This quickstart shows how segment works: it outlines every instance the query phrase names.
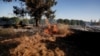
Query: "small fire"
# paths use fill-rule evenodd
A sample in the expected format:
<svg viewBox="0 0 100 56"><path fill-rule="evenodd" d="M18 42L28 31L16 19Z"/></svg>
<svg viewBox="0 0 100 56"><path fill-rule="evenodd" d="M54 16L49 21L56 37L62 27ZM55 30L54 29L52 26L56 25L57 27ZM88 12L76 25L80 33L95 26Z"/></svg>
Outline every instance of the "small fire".
<svg viewBox="0 0 100 56"><path fill-rule="evenodd" d="M42 31L46 34L51 35L63 36L72 34L73 32L69 30L69 26L64 24L50 24L48 20L49 19L45 19L45 24L46 22L47 27L44 27L46 28Z"/></svg>
<svg viewBox="0 0 100 56"><path fill-rule="evenodd" d="M57 25L53 24L55 25L50 25L46 27L48 28L44 29L44 33L52 35L50 34L56 34L58 31Z"/></svg>
<svg viewBox="0 0 100 56"><path fill-rule="evenodd" d="M53 24L53 25L49 23L48 19L45 19L46 25L48 26L44 29L44 33L52 35L50 34L56 34L58 31L57 25L55 24Z"/></svg>
<svg viewBox="0 0 100 56"><path fill-rule="evenodd" d="M57 33L58 31L57 25L55 24L53 25L52 26L52 33Z"/></svg>
<svg viewBox="0 0 100 56"><path fill-rule="evenodd" d="M47 27L45 30L44 28L44 33L50 34L49 29Z"/></svg>

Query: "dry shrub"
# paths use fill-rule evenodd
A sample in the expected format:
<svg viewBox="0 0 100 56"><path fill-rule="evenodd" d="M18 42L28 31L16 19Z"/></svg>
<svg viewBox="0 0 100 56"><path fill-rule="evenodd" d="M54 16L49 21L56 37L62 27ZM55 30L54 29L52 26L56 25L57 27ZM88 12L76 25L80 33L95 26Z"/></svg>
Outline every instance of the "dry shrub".
<svg viewBox="0 0 100 56"><path fill-rule="evenodd" d="M70 35L72 32L70 30L68 25L63 24L59 24L57 25L58 27L58 34L66 35Z"/></svg>

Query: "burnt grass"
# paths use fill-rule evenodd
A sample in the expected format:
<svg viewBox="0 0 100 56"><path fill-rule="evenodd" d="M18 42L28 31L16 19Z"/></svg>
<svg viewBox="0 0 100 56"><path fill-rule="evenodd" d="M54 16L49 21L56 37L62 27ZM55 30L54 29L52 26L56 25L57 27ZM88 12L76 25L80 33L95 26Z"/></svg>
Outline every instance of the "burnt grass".
<svg viewBox="0 0 100 56"><path fill-rule="evenodd" d="M73 30L75 33L70 36L69 36L66 38L61 40L63 41L67 42L65 43L68 44L68 48L65 49L67 50L69 55L68 56L98 56L99 55L99 51L100 45L99 47L100 41L100 32L89 32L77 30ZM58 40L59 40L59 39L58 38ZM77 54L78 54L79 55L77 55Z"/></svg>
<svg viewBox="0 0 100 56"><path fill-rule="evenodd" d="M75 33L69 36L64 37L66 38L60 38L58 37L55 42L47 41L44 42L47 43L47 48L50 49L54 50L57 46L58 47L62 50L63 50L66 55L64 56L99 56L100 54L99 52L100 50L99 51L100 45L99 47L100 41L100 32L89 32L85 31L75 30L72 29L72 31Z"/></svg>
<svg viewBox="0 0 100 56"><path fill-rule="evenodd" d="M47 40L41 42L44 42L46 44L46 48L52 50L54 50L58 47L61 51L62 49L65 54L65 56L99 56L100 52L99 54L100 49L99 51L100 45L99 47L100 41L99 37L100 39L100 32L90 32L77 30L73 30L71 29L74 33L68 36L62 37L57 37L57 38L55 41L51 41ZM10 41L10 43L0 44L0 55L2 56L11 56L9 50L15 48L20 44L16 42L11 43ZM5 53L6 50L7 53ZM3 52L3 55L2 54Z"/></svg>

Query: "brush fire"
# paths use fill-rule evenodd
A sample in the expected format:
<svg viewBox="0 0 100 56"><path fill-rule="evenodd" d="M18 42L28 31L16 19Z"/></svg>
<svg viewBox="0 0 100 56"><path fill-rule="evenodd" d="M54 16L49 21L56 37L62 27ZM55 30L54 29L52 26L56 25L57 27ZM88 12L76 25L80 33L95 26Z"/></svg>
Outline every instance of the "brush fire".
<svg viewBox="0 0 100 56"><path fill-rule="evenodd" d="M66 35L70 35L71 33L71 32L68 27L67 25L59 24L50 24L46 18L46 22L47 26L43 29L43 32L36 32L38 33L31 35L33 36L27 36L28 32L22 36L18 37L15 37L18 35L15 35L11 38L1 39L0 37L0 56L64 56L68 55L63 51L65 50L61 48L64 46L66 47L66 45L62 45L66 43L64 43L60 41L59 40L56 44L56 39L61 37L62 39L61 35L66 36ZM47 36L44 35L47 34Z"/></svg>
<svg viewBox="0 0 100 56"><path fill-rule="evenodd" d="M51 34L49 35L56 34L58 31L57 25L48 25L50 26L46 26L48 27L44 29L44 33Z"/></svg>
<svg viewBox="0 0 100 56"><path fill-rule="evenodd" d="M68 34L73 33L69 30L69 26L68 25L60 24L50 24L48 20L49 19L45 19L46 25L48 26L45 27L43 32L46 34L53 35L57 35L61 36L62 35L67 35L65 34L70 35Z"/></svg>

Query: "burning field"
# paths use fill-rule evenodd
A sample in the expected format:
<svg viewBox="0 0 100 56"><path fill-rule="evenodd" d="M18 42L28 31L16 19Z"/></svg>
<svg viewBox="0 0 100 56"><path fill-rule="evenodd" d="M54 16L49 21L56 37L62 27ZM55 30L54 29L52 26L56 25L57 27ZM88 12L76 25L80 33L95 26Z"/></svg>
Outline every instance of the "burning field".
<svg viewBox="0 0 100 56"><path fill-rule="evenodd" d="M97 51L99 47L99 42L100 42L98 38L99 37L100 37L99 33L100 35L100 33L92 32L87 32L76 30L69 29L67 25L63 25L61 23L58 27L58 25L54 25L43 28L41 31L37 32L30 36L26 34L29 34L27 33L29 32L25 33L16 34L11 37L0 38L0 56L97 56L98 52Z"/></svg>
<svg viewBox="0 0 100 56"><path fill-rule="evenodd" d="M0 56L65 56L68 54L64 53L64 49L66 45L64 45L66 44L62 42L64 41L59 40L57 41L58 38L67 38L63 36L67 36L73 33L69 30L69 29L67 25L59 25L61 27L58 27L58 25L52 25L53 26L48 26L44 28L40 32L36 32L36 33L30 36L27 35L28 33L29 32L25 33L16 34L11 37L6 37L0 38ZM18 35L20 36L17 36Z"/></svg>

